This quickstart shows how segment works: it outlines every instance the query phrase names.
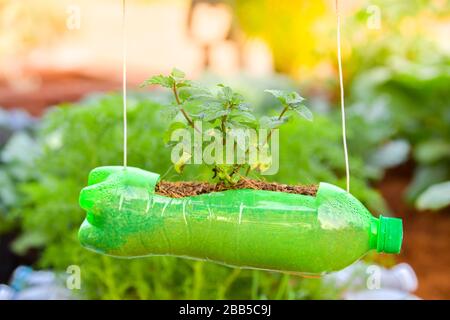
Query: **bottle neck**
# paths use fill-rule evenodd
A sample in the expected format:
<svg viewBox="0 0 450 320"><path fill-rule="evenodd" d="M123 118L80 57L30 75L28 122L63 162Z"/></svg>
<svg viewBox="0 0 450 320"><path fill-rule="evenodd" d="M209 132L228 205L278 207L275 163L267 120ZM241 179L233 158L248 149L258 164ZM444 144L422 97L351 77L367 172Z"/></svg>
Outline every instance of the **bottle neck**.
<svg viewBox="0 0 450 320"><path fill-rule="evenodd" d="M379 219L372 216L370 226L369 243L369 247L372 251L372 249L377 249L378 239Z"/></svg>

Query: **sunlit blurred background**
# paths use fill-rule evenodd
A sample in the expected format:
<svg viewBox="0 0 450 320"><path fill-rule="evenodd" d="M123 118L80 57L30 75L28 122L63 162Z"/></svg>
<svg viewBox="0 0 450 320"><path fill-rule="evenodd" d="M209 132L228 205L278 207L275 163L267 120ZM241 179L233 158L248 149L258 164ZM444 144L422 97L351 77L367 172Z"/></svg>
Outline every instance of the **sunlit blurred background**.
<svg viewBox="0 0 450 320"><path fill-rule="evenodd" d="M353 192L376 214L390 214L404 219L405 236L402 253L397 257L373 254L365 258L365 265L376 264L387 273L400 264L408 283L372 291L364 287L368 273L349 270L340 277L309 279L260 271L244 271L206 263L164 258L120 261L86 252L77 242L76 232L84 213L78 208L77 197L90 169L98 165L120 164L121 136L122 19L122 0L0 0L0 284L0 298L59 298L152 299L191 298L312 299L372 298L376 297L442 299L450 299L450 42L450 2L445 0L422 1L354 0L341 1L343 66L348 115L349 149L351 156ZM312 124L301 121L290 123L281 133L281 168L273 180L289 183L316 183L323 180L344 186L343 156L340 136L336 36L336 14L334 1L278 0L209 1L205 0L127 0L128 84L132 99L130 121L130 161L133 165L165 173L169 165L169 150L156 155L151 150L160 145L159 103L169 97L156 89L139 89L139 83L153 75L170 72L173 67L184 70L189 78L206 83L226 83L247 97L257 110L270 110L272 101L261 93L268 88L299 90L316 116ZM70 265L80 266L82 289L68 290L61 281ZM190 175L170 179L206 178L196 171Z"/></svg>

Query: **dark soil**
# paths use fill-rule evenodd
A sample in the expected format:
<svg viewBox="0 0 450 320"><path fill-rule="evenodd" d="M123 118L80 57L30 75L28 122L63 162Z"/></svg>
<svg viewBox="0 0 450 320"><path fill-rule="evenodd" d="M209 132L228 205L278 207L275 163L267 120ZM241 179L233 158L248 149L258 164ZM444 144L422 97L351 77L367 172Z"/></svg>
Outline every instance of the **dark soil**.
<svg viewBox="0 0 450 320"><path fill-rule="evenodd" d="M241 179L237 184L230 186L220 183L215 184L204 182L174 182L160 181L156 187L156 193L165 196L175 198L179 198L198 195L207 193L223 191L233 189L245 189L262 190L282 192L315 196L317 189L317 185L291 185L281 184L274 182L269 182L247 179Z"/></svg>

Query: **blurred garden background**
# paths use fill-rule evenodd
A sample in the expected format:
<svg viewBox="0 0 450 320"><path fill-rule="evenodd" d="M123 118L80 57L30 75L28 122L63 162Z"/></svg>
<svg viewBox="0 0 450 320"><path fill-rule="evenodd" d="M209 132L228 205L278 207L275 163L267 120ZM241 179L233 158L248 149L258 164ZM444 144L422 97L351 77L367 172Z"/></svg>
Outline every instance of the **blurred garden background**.
<svg viewBox="0 0 450 320"><path fill-rule="evenodd" d="M0 283L8 283L19 264L64 275L69 265L78 265L81 270L81 290L72 293L74 298L117 299L225 299L340 299L348 288L322 278L307 278L270 272L235 269L204 262L165 257L153 257L134 260L119 260L92 253L81 247L77 239L77 231L86 214L78 207L78 196L92 168L103 165L120 165L122 158L121 70L122 48L121 0L0 0ZM418 277L418 289L412 294L425 299L450 299L450 2L445 0L387 1L341 0L343 65L347 107L348 140L352 179L351 192L367 205L373 213L401 217L404 224L404 243L399 256L371 254L364 260L388 268L402 262L409 263ZM205 83L225 83L247 97L257 112L270 112L274 102L263 94L263 89L290 89L300 92L315 115L313 123L300 119L290 122L280 132L280 171L269 180L293 184L309 184L323 181L345 186L345 170L341 139L336 51L336 21L334 1L282 0L203 1L173 0L128 0L129 146L129 165L163 173L170 169L170 150L164 146L162 137L167 123L160 112L161 106L170 96L156 88L140 89L139 84L148 77L178 68L186 72L189 78ZM182 176L169 172L165 180L209 179L203 171L192 169Z"/></svg>

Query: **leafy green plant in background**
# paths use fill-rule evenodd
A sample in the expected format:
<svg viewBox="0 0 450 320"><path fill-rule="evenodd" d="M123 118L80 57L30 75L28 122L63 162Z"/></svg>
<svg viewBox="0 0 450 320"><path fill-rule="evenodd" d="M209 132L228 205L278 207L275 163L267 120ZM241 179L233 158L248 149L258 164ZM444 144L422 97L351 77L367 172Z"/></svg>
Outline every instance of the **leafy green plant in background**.
<svg viewBox="0 0 450 320"><path fill-rule="evenodd" d="M320 279L308 279L269 272L234 269L209 263L166 257L155 257L133 260L122 260L98 255L82 248L77 239L77 230L85 215L78 205L79 192L86 182L88 172L95 167L105 165L119 165L122 157L121 97L114 95L90 99L83 103L72 105L64 105L49 112L43 119L39 129L37 141L40 151L34 166L37 176L34 181L18 185L24 197L12 214L21 221L22 235L17 241L42 249L42 255L38 263L39 267L49 267L64 271L70 265L79 265L81 269L83 295L88 298L116 299L120 298L157 299L188 298L249 298L256 299L271 298L337 298L338 292L331 287L326 287ZM313 123L300 118L289 122L282 128L280 136L280 170L277 175L269 178L286 183L313 183L324 181L343 185L344 164L342 158L339 125L324 116L317 116ZM170 149L165 147L163 140L164 131L168 123L161 112L162 106L145 98L130 98L128 115L129 127L129 164L158 172L167 172L170 167ZM374 208L382 208L382 202L377 193L367 187L367 177L364 173L364 162L354 156L351 160L355 169L354 194ZM210 178L210 172L199 166L194 166L182 177L187 180L204 180ZM181 179L177 173L167 173L163 179ZM37 244L23 239L38 239Z"/></svg>
<svg viewBox="0 0 450 320"><path fill-rule="evenodd" d="M8 111L0 109L0 183L1 187L0 192L0 234L8 231L15 227L15 221L9 217L8 212L18 203L21 196L16 187L17 183L31 180L34 174L32 169L37 150L35 143L32 137L34 130L34 120L25 112L20 110ZM23 150L27 150L26 154Z"/></svg>
<svg viewBox="0 0 450 320"><path fill-rule="evenodd" d="M364 112L360 112L367 122L379 124L378 130L382 131L385 139L404 141L412 151L412 156L417 165L415 171L413 180L408 189L406 195L408 200L416 203L419 209L439 209L450 205L445 181L450 181L450 93L448 89L450 85L450 58L443 56L435 56L434 60L414 62L400 58L389 61L385 65L374 68L360 75L354 82L352 99L364 105ZM406 161L409 157L399 157L400 162ZM363 108L355 107L352 111L356 111ZM390 152L394 154L401 146Z"/></svg>
<svg viewBox="0 0 450 320"><path fill-rule="evenodd" d="M371 162L383 166L384 159L390 159L391 167L407 161L411 155L416 165L413 179L406 192L406 199L420 209L440 209L450 205L445 182L450 180L450 93L448 89L450 85L449 52L439 41L439 24L443 25L450 13L448 5L437 2L415 1L407 4L399 2L389 7L385 0L378 0L373 3L382 9L382 18L383 29L388 31L366 29L368 14L364 9L347 21L348 27L359 31L349 36L360 39L353 42L353 52L350 63L345 64L350 76L350 98L355 104L352 111L358 113L368 125L369 136L376 137L385 142L376 153L370 156ZM357 33L366 35L362 37Z"/></svg>

